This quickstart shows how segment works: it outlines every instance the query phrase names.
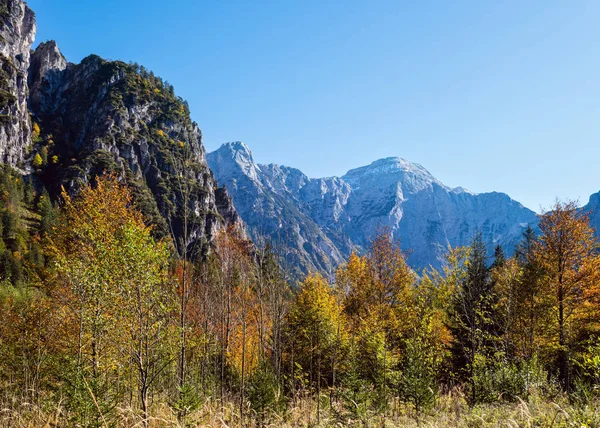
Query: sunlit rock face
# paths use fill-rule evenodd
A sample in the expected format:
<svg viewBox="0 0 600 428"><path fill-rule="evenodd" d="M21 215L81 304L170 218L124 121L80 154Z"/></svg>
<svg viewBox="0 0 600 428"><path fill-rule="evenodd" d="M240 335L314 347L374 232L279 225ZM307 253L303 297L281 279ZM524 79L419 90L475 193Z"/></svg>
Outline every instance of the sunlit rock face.
<svg viewBox="0 0 600 428"><path fill-rule="evenodd" d="M14 167L24 168L27 150L31 143L32 126L27 105L29 91L27 79L30 62L30 50L35 37L36 27L34 14L24 2L19 0L5 0L0 14L0 60L1 64L0 79L0 162L8 164Z"/></svg>
<svg viewBox="0 0 600 428"><path fill-rule="evenodd" d="M536 225L536 214L502 193L475 194L462 188L449 188L434 177L422 166L400 158L387 158L376 161L369 165L351 170L342 177L311 179L297 169L276 165L262 165L255 162L248 147L243 142L228 143L206 157L218 181L225 184L232 195L237 210L254 236L263 235L278 243L299 272L318 270L330 273L354 251L364 251L377 233L386 230L408 251L408 262L417 270L430 266L439 268L448 247L468 245L476 232L480 230L490 253L498 243L510 254L528 224Z"/></svg>

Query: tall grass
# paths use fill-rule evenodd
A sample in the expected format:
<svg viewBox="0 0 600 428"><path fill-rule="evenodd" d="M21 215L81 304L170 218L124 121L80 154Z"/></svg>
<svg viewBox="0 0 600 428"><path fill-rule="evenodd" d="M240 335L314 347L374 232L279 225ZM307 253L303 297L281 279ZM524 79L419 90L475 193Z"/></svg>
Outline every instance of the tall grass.
<svg viewBox="0 0 600 428"><path fill-rule="evenodd" d="M434 407L426 412L417 414L411 406L395 400L390 402L384 413L370 410L359 416L350 409L342 407L338 402L329 402L329 395L321 397L321 412L318 416L316 398L300 397L281 411L271 413L259 423L249 406L245 410L244 420L240 419L239 407L234 400L224 403L208 398L199 409L188 415L184 422L177 422L177 413L164 402L154 401L148 421L150 427L172 427L195 426L218 427L256 426L273 427L341 427L345 426L368 427L548 427L600 427L600 399L594 399L587 403L575 402L565 395L557 395L551 400L536 394L531 395L527 401L522 400L512 403L504 403L469 406L461 390L455 389L438 397ZM27 402L4 402L0 408L0 427L25 427L29 428L70 426L68 412L60 400L53 405L42 408ZM117 425L124 427L139 427L144 424L140 413L129 408L119 408Z"/></svg>

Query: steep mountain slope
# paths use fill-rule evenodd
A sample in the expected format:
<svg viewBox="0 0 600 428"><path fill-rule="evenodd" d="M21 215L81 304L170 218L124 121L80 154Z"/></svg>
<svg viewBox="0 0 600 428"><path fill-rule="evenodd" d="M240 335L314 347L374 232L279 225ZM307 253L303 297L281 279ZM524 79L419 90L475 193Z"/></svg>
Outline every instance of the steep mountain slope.
<svg viewBox="0 0 600 428"><path fill-rule="evenodd" d="M597 236L600 235L600 192L592 194L589 199L588 203L583 207L583 210L589 213L590 222L591 226L595 228Z"/></svg>
<svg viewBox="0 0 600 428"><path fill-rule="evenodd" d="M228 143L206 157L215 175L235 197L235 205L238 212L243 212L248 231L256 241L263 236L269 237L282 253L285 264L297 275L312 270L331 272L332 267L342 262L343 256L329 238L299 204L295 194L305 187L306 178L300 171L289 168L273 166L260 166L255 163L249 150L242 142Z"/></svg>
<svg viewBox="0 0 600 428"><path fill-rule="evenodd" d="M201 134L197 124L191 121L187 103L175 95L173 87L137 65L105 60L92 54L79 64L69 64L54 42L43 43L30 55L36 27L34 13L20 0L0 0L0 52L3 70L0 74L0 161L18 167L40 187L45 186L55 197L63 186L72 192L104 172L116 173L133 188L136 204L156 227L155 232L159 237L172 233L182 238L184 213L188 212L190 228L187 243L179 242L190 252L204 252L216 230L230 224L242 224L226 191L218 187L207 164Z"/></svg>
<svg viewBox="0 0 600 428"><path fill-rule="evenodd" d="M386 158L350 171L342 177L311 179L296 169L274 165L260 165L255 163L249 150L243 143L228 143L206 157L218 181L226 184L233 197L236 208L250 229L275 238L290 252L299 254L300 270L305 271L318 268L329 273L353 250L363 250L378 231L387 228L409 253L409 262L416 270L431 265L438 267L448 246L461 246L469 243L476 231L481 231L490 252L500 243L508 253L512 251L526 225L537 223L536 214L502 193L474 194L461 188L451 189L437 180L423 166L398 158ZM304 240L293 239L284 230L292 230ZM324 260L321 253L326 249L329 256L327 263L316 262ZM268 201L269 209L263 209L264 201Z"/></svg>
<svg viewBox="0 0 600 428"><path fill-rule="evenodd" d="M36 27L34 14L22 0L1 0L0 5L0 147L0 162L21 167L26 155L24 150L31 144L31 123L27 106L28 89L27 84L27 76L30 60L30 49L35 37Z"/></svg>

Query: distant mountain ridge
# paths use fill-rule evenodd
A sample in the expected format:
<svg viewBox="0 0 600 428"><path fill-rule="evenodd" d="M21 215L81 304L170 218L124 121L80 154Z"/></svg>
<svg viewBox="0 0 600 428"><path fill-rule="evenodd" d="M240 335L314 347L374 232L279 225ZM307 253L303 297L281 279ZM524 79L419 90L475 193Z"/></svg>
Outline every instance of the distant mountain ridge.
<svg viewBox="0 0 600 428"><path fill-rule="evenodd" d="M273 164L265 165L256 163L249 148L242 142L226 143L215 151L207 154L207 161L218 182L225 185L232 196L236 208L254 239L261 235L267 236L282 248L287 263L295 267L301 274L316 269L330 274L354 250L363 251L380 229L385 228L409 251L408 261L416 270L429 266L440 267L442 258L448 247L467 245L479 229L490 253L498 243L511 253L526 227L537 223L536 214L505 194L496 192L476 194L460 187L450 188L439 181L421 165L396 157L385 158L349 171L343 177L310 178L297 169Z"/></svg>
<svg viewBox="0 0 600 428"><path fill-rule="evenodd" d="M598 237L600 230L600 191L591 195L587 204L582 209L589 214L590 225L595 228Z"/></svg>

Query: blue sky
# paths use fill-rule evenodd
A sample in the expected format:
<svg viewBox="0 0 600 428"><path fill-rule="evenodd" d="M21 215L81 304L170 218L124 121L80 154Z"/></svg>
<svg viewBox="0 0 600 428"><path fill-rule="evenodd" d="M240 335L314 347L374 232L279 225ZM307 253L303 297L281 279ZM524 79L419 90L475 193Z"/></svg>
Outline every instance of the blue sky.
<svg viewBox="0 0 600 428"><path fill-rule="evenodd" d="M78 62L91 52L111 59L139 62L173 84L178 94L189 101L193 117L203 130L205 145L210 152L226 141L242 140L248 144L258 162L294 165L312 177L337 175L385 156L400 156L422 164L448 186L463 186L477 192L503 191L534 210L551 205L555 197L586 200L600 188L600 2L595 0L561 1L495 1L306 0L242 1L154 0L28 0L38 17L38 42L54 38L69 61Z"/></svg>

